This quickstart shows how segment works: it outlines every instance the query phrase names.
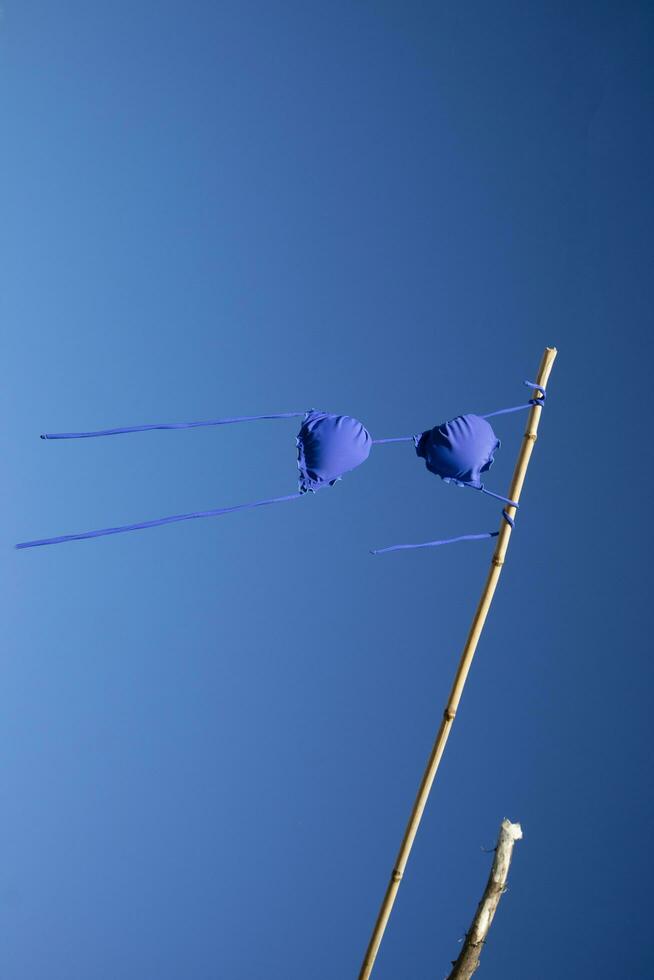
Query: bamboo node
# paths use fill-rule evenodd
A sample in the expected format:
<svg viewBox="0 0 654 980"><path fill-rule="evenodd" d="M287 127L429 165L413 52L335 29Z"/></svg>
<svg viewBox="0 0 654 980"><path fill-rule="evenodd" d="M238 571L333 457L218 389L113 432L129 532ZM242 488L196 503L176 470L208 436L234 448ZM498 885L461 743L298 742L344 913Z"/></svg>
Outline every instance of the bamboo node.
<svg viewBox="0 0 654 980"><path fill-rule="evenodd" d="M499 567L503 565L505 560L494 557L493 556L491 564L495 566Z"/></svg>
<svg viewBox="0 0 654 980"><path fill-rule="evenodd" d="M445 720L449 721L453 721L456 715L456 711L448 707L444 711L444 716Z"/></svg>
<svg viewBox="0 0 654 980"><path fill-rule="evenodd" d="M394 869L392 874L392 878L393 882L399 882L401 881L403 876L403 872L397 869Z"/></svg>
<svg viewBox="0 0 654 980"><path fill-rule="evenodd" d="M523 437L529 441L535 442L537 439L537 433L534 433L526 432Z"/></svg>

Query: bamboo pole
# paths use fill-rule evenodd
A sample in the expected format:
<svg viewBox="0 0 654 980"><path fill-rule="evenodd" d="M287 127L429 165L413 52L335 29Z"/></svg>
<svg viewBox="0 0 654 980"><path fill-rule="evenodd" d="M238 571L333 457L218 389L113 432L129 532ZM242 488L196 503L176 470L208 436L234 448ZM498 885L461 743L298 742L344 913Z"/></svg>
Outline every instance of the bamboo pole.
<svg viewBox="0 0 654 980"><path fill-rule="evenodd" d="M371 975L380 945L388 922L420 823L453 723L477 646L488 614L505 559L512 531L512 525L502 518L496 545L488 574L457 669L443 716L412 810L359 974L359 980L367 980ZM535 404L530 411L508 494L508 498L518 503L537 435L542 408ZM535 384L545 389L557 353L556 348L546 348L542 357ZM505 509L509 517L515 518L516 508L508 505ZM535 389L532 397L539 400L543 396Z"/></svg>

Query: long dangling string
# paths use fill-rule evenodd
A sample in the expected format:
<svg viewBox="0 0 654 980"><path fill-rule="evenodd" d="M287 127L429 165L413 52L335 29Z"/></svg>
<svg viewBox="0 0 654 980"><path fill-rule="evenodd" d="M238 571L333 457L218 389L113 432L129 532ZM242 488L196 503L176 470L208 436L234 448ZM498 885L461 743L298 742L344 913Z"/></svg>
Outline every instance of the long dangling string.
<svg viewBox="0 0 654 980"><path fill-rule="evenodd" d="M150 424L135 426L114 428L87 432L53 433L42 434L41 439L53 440L60 439L69 439L99 437L119 434L157 430L170 430L223 425L244 422L263 420L272 420L285 419L306 416L306 411L301 412L295 412L245 417L222 418L218 419L180 423Z"/></svg>
<svg viewBox="0 0 654 980"><path fill-rule="evenodd" d="M377 555L402 550L412 550L416 549L434 547L465 541L476 541L496 537L499 533L495 531L472 535L464 535L448 539L439 540L415 544L401 544L379 549L371 550L371 555Z"/></svg>
<svg viewBox="0 0 654 980"><path fill-rule="evenodd" d="M499 532L493 531L472 535L464 535L451 538L416 544L403 544L391 546L380 549L371 550L371 555L377 555L402 550L413 550L422 548L435 547L466 541L475 541L498 537ZM515 525L515 520L503 509L502 516L512 529ZM518 505L514 503L511 505L517 507Z"/></svg>
<svg viewBox="0 0 654 980"><path fill-rule="evenodd" d="M523 384L539 392L541 396L540 398L531 398L528 402L515 406L499 410L480 416L486 419L497 416L511 413L523 410L535 406L543 408L546 400L546 392L545 388L532 382L525 380Z"/></svg>
<svg viewBox="0 0 654 980"><path fill-rule="evenodd" d="M200 512L194 512L110 528L100 529L77 534L71 534L19 543L15 545L16 549L22 549L110 535L169 524L188 520L220 516L225 514L298 499L305 495L300 492L276 498L271 498L255 502Z"/></svg>

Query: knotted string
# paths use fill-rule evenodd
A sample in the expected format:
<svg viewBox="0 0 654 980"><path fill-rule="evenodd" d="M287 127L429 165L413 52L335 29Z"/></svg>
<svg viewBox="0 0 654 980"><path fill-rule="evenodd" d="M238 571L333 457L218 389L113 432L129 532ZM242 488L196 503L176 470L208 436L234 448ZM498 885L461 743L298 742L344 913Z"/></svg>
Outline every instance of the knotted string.
<svg viewBox="0 0 654 980"><path fill-rule="evenodd" d="M298 499L306 495L298 492L293 494L276 498L270 498L255 502L228 507L165 517L163 518L110 528L94 530L77 534L71 534L19 543L15 545L16 549L23 549L92 538L159 526L188 520L220 516L225 514Z"/></svg>
<svg viewBox="0 0 654 980"><path fill-rule="evenodd" d="M170 430L223 425L261 420L270 420L285 419L305 416L307 411L245 417L222 418L210 420L178 423L147 424L138 426L122 427L87 432L53 433L42 434L41 439L53 440L60 439L69 439L99 437L120 434L156 430Z"/></svg>
<svg viewBox="0 0 654 980"><path fill-rule="evenodd" d="M523 410L525 408L535 406L543 408L546 400L546 392L545 388L532 382L524 380L523 384L539 392L541 396L540 398L531 397L528 402L515 406L495 411L481 416L486 419L497 416L511 413Z"/></svg>

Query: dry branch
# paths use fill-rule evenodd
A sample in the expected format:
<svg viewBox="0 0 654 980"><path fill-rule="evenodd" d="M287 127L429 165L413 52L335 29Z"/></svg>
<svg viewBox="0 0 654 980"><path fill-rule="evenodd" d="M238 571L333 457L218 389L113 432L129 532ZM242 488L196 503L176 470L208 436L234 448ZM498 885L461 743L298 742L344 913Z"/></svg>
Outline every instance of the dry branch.
<svg viewBox="0 0 654 980"><path fill-rule="evenodd" d="M519 823L512 823L506 818L501 825L492 866L486 887L470 928L467 933L459 956L453 964L453 969L446 980L469 980L480 965L480 955L502 895L506 889L506 884L514 846L516 840L522 839L522 830Z"/></svg>

